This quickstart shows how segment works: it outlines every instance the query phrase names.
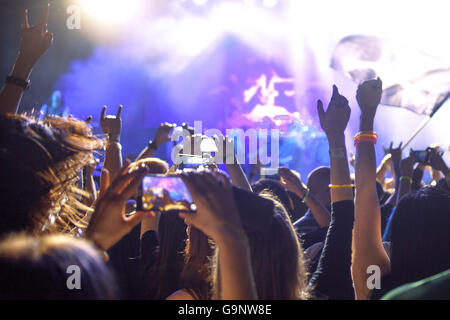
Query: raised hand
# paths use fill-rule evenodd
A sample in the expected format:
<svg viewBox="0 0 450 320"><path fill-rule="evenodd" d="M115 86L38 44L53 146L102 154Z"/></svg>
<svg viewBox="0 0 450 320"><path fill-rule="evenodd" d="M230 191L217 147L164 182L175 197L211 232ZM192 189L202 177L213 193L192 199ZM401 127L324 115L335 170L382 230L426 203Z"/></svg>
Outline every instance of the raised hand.
<svg viewBox="0 0 450 320"><path fill-rule="evenodd" d="M395 163L400 163L400 162L402 158L402 141L397 148L394 148L393 146L393 142L391 142L389 149L389 154L391 155L391 159L392 163L397 164Z"/></svg>
<svg viewBox="0 0 450 320"><path fill-rule="evenodd" d="M159 125L155 134L154 141L156 143L156 147L158 147L167 142L171 140L170 135L171 131L176 127L176 124L170 124L166 122Z"/></svg>
<svg viewBox="0 0 450 320"><path fill-rule="evenodd" d="M302 183L300 174L297 171L288 169L289 168L281 167L277 170L280 176L280 181L281 183L287 190L292 192L299 196L299 197L303 198L305 194L307 191L307 186Z"/></svg>
<svg viewBox="0 0 450 320"><path fill-rule="evenodd" d="M317 106L320 122L322 128L329 137L336 135L343 134L348 123L350 116L351 110L349 106L348 101L345 97L339 94L338 89L335 84L333 86L333 93L329 104L326 113L324 110L322 101L318 99Z"/></svg>
<svg viewBox="0 0 450 320"><path fill-rule="evenodd" d="M213 239L217 245L218 250L218 265L220 265L220 299L229 300L240 300L257 299L257 294L252 267L249 243L243 228L235 201L230 181L225 177L217 178L209 171L185 173L182 177L198 209L195 213L179 213L180 217L184 218L186 224L194 226Z"/></svg>
<svg viewBox="0 0 450 320"><path fill-rule="evenodd" d="M442 157L444 153L443 152L439 152L434 148L430 148L429 161L429 163L433 169L440 171L445 175L447 175L449 171L449 170L445 162Z"/></svg>
<svg viewBox="0 0 450 320"><path fill-rule="evenodd" d="M125 211L126 201L134 195L143 177L147 173L148 169L144 166L132 172L128 172L130 163L128 160L121 170L117 177L105 191L105 185L110 183L103 183L100 194L86 232L86 237L94 242L97 246L103 250L107 250L110 248L127 234L149 213L143 212L137 212L130 217L125 217Z"/></svg>
<svg viewBox="0 0 450 320"><path fill-rule="evenodd" d="M0 92L0 114L13 113L17 113L22 96L24 92L25 85L28 81L31 73L35 64L51 45L53 35L47 31L47 23L49 8L47 4L37 25L31 27L28 23L28 13L26 9L22 12L22 33L19 53L13 68L11 72L10 76L23 82L21 85L12 84L7 82Z"/></svg>
<svg viewBox="0 0 450 320"><path fill-rule="evenodd" d="M118 109L117 114L114 116L106 116L106 111L107 107L105 105L103 108L101 112L100 124L102 129L105 134L109 135L113 135L120 136L122 125L121 114L123 106L121 104Z"/></svg>
<svg viewBox="0 0 450 320"><path fill-rule="evenodd" d="M180 216L185 219L186 224L191 224L212 238L217 240L224 229L235 231L244 234L243 228L240 219L239 213L235 202L230 182L227 178L217 179L214 174L208 171L202 172L187 172L182 174L182 178L190 192L197 208L196 213L180 213Z"/></svg>
<svg viewBox="0 0 450 320"><path fill-rule="evenodd" d="M381 100L382 92L382 82L379 77L375 80L370 80L366 81L360 85L357 90L356 98L360 107L361 111L370 114L374 116L376 112L377 107Z"/></svg>
<svg viewBox="0 0 450 320"><path fill-rule="evenodd" d="M47 24L49 13L49 4L44 7L42 15L37 24L31 27L28 22L28 11L26 8L22 14L22 21L21 25L22 31L22 35L20 45L19 60L25 64L28 68L32 68L42 55L50 48L53 38L53 34L47 30Z"/></svg>

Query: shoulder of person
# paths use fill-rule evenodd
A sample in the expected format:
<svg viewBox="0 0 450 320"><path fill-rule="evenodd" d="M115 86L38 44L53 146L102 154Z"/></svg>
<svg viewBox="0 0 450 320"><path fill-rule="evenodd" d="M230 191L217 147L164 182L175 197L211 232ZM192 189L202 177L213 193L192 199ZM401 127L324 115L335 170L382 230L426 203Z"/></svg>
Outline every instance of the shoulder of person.
<svg viewBox="0 0 450 320"><path fill-rule="evenodd" d="M196 298L189 293L189 291L185 289L181 289L176 291L166 298L165 300L196 300Z"/></svg>

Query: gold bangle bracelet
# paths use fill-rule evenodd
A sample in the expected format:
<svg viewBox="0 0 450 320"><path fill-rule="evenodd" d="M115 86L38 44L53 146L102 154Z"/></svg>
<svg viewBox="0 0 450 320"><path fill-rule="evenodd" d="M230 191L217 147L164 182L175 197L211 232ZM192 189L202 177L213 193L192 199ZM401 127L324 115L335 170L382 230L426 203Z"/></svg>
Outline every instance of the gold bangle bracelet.
<svg viewBox="0 0 450 320"><path fill-rule="evenodd" d="M339 185L329 184L329 188L331 189L340 188L353 188L356 186L353 184Z"/></svg>

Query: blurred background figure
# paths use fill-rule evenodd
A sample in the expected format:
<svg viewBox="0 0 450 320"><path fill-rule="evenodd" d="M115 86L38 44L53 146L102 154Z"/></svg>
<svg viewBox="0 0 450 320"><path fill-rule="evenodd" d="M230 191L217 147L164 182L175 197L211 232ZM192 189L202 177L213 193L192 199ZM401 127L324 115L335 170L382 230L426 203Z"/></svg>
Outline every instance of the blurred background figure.
<svg viewBox="0 0 450 320"><path fill-rule="evenodd" d="M41 107L39 117L40 119L44 119L50 116L54 116L67 117L69 114L69 107L64 105L64 100L61 91L57 90L52 93L51 97L51 101L50 105L45 104Z"/></svg>

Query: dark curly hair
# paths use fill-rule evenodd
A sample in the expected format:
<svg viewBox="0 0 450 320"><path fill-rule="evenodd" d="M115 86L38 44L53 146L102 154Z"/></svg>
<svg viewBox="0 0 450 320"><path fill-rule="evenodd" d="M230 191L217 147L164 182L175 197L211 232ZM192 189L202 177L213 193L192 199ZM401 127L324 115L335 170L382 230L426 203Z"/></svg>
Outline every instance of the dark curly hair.
<svg viewBox="0 0 450 320"><path fill-rule="evenodd" d="M89 126L83 121L56 117L44 120L40 120L22 115L4 114L0 116L0 227L0 235L13 231L24 231L35 234L51 232L69 232L74 233L84 230L89 220L89 209L79 201L81 197L86 195L77 185L81 171L93 158L93 150L103 147L103 141L93 135Z"/></svg>

